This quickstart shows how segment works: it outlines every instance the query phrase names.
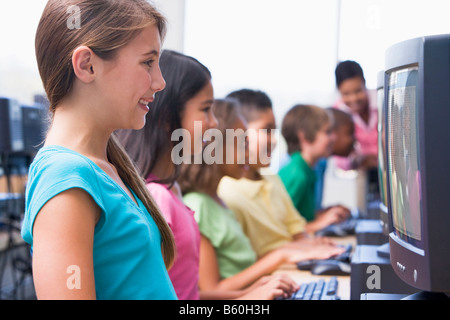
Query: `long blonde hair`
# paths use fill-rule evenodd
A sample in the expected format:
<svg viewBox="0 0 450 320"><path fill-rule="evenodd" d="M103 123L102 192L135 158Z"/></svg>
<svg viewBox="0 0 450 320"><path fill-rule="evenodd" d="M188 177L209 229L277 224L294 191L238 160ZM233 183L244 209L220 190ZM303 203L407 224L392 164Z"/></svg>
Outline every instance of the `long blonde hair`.
<svg viewBox="0 0 450 320"><path fill-rule="evenodd" d="M40 74L50 105L50 113L53 114L64 97L71 91L75 76L72 64L72 56L75 49L82 45L89 47L96 55L105 60L111 60L115 58L118 50L129 43L145 28L150 25L157 25L162 40L166 32L166 19L151 5L145 0L49 0L45 8L37 29L35 42L37 62ZM144 180L139 174L135 166L123 148L113 134L108 141L107 150L108 159L116 168L121 178L134 191L144 204L157 225L161 234L162 244L162 251L166 267L170 268L173 263L175 255L175 245L173 235L163 216L146 188ZM77 8L79 15L78 25L73 28L69 28L68 21L71 17L72 12L69 8Z"/></svg>

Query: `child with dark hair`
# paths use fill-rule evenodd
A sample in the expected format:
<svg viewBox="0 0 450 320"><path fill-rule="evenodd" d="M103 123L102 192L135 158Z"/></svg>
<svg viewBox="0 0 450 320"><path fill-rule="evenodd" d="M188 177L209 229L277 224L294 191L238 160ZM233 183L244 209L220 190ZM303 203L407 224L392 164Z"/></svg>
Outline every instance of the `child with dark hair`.
<svg viewBox="0 0 450 320"><path fill-rule="evenodd" d="M285 116L282 123L282 134L286 141L289 153L291 158L288 164L279 170L279 175L285 186L297 210L308 222L309 231L315 232L331 224L339 222L343 220L349 216L350 211L342 206L333 206L316 212L315 197L315 187L317 178L314 171L314 167L320 159L330 156L335 137L332 128L332 124L326 110L317 106L305 105L296 105L289 110Z"/></svg>
<svg viewBox="0 0 450 320"><path fill-rule="evenodd" d="M335 108L330 107L326 109L329 114L335 136L332 149L332 159L344 159L350 155L354 151L355 137L354 132L355 130L353 120L351 114ZM324 177L327 166L328 158L324 157L318 161L314 169L317 177L315 190L316 206L316 211L322 208L323 191L325 182Z"/></svg>

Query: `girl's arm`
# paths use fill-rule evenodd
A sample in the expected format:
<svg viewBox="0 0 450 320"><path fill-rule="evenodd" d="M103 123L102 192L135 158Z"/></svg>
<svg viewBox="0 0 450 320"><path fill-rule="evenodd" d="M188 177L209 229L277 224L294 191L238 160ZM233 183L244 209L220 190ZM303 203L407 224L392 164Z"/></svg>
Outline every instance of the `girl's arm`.
<svg viewBox="0 0 450 320"><path fill-rule="evenodd" d="M225 291L232 290L241 290L246 289L256 281L262 277L271 274L283 264L290 263L311 259L325 259L342 253L345 249L326 243L322 244L318 243L308 244L292 243L274 250L261 257L252 265L239 273L225 279L221 279L217 259L214 248L208 239L202 235L200 247L200 273L199 286L201 290L221 290Z"/></svg>
<svg viewBox="0 0 450 320"><path fill-rule="evenodd" d="M280 296L288 297L299 288L292 279L285 275L274 275L262 277L264 275L270 273L276 269L281 262L277 264L275 260L283 261L282 254L273 254L262 259L262 263L258 262L240 273L229 278L221 280L217 260L214 249L209 240L202 235L201 237L200 260L200 276L199 283L201 299L233 299L270 300Z"/></svg>
<svg viewBox="0 0 450 320"><path fill-rule="evenodd" d="M33 228L33 275L36 292L38 299L96 299L93 263L93 251L94 229L100 215L100 210L92 198L82 189L74 188L63 192L54 197L43 206L36 218Z"/></svg>
<svg viewBox="0 0 450 320"><path fill-rule="evenodd" d="M214 248L208 239L201 234L200 253L200 264L199 269L200 273L199 286L201 290L220 290L224 291L235 290L241 290L246 288L263 276L270 274L278 268L285 260L285 256L281 250L271 252L260 259L253 265L239 273L231 277L221 280L218 263Z"/></svg>

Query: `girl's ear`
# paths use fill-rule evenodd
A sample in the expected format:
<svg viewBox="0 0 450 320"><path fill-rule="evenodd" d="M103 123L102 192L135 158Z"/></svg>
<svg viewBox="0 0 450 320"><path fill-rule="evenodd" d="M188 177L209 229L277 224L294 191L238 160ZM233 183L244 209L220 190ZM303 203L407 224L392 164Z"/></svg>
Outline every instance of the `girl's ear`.
<svg viewBox="0 0 450 320"><path fill-rule="evenodd" d="M95 71L93 61L94 63L94 53L89 47L85 46L81 46L76 48L72 56L72 63L75 75L81 81L85 83L89 83L93 81L95 77Z"/></svg>

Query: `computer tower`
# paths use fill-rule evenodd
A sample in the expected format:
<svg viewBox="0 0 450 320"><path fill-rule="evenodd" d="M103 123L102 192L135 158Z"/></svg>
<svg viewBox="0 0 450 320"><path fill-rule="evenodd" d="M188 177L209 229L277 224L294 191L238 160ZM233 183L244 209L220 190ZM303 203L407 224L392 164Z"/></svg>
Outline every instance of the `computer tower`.
<svg viewBox="0 0 450 320"><path fill-rule="evenodd" d="M42 145L44 140L48 124L47 121L47 117L48 113L45 109L43 105L36 104L32 106L21 106L22 118L23 142L23 152L28 155L35 155Z"/></svg>
<svg viewBox="0 0 450 320"><path fill-rule="evenodd" d="M385 243L389 240L387 235L383 231L383 226L379 220L366 219L362 219L357 222L355 229L355 232L358 245L381 245Z"/></svg>

